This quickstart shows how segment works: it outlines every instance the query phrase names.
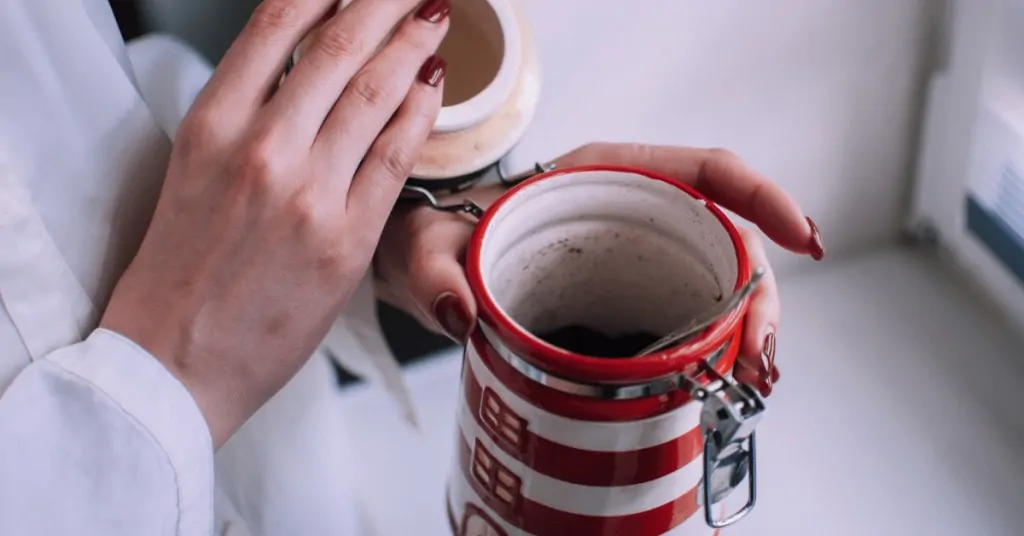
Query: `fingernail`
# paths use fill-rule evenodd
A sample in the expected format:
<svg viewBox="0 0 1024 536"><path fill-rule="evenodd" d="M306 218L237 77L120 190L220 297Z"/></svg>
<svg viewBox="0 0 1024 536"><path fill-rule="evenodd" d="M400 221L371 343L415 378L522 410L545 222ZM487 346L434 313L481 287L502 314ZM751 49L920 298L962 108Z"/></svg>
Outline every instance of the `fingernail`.
<svg viewBox="0 0 1024 536"><path fill-rule="evenodd" d="M432 308L434 315L440 326L450 338L460 343L465 343L469 336L472 320L457 295L447 291L436 299Z"/></svg>
<svg viewBox="0 0 1024 536"><path fill-rule="evenodd" d="M443 79L446 70L447 62L442 58L433 54L424 63L419 72L418 78L422 82L433 87L437 87Z"/></svg>
<svg viewBox="0 0 1024 536"><path fill-rule="evenodd" d="M768 397L772 393L773 387L773 383L770 378L766 378L761 381L758 388L760 393L764 397Z"/></svg>
<svg viewBox="0 0 1024 536"><path fill-rule="evenodd" d="M776 342L774 330L770 327L764 339L761 356L762 358L762 363L761 376L768 376L770 371L774 368L775 348L775 342Z"/></svg>
<svg viewBox="0 0 1024 536"><path fill-rule="evenodd" d="M451 8L449 0L427 0L416 12L417 17L432 23L438 23L445 19L450 14Z"/></svg>
<svg viewBox="0 0 1024 536"><path fill-rule="evenodd" d="M811 246L810 244L812 258L817 261L821 261L825 255L825 251L820 232L815 222L809 217L806 218L811 230Z"/></svg>
<svg viewBox="0 0 1024 536"><path fill-rule="evenodd" d="M777 366L772 368L771 375L771 380L773 384L778 382L780 377L780 373L778 368Z"/></svg>

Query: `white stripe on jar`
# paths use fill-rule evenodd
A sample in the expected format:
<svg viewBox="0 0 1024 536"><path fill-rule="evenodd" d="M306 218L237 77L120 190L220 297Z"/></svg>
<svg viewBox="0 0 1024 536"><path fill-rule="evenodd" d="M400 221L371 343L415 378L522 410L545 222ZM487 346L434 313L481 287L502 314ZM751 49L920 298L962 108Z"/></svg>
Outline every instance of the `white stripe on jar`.
<svg viewBox="0 0 1024 536"><path fill-rule="evenodd" d="M466 442L472 448L478 439L491 455L503 466L522 479L521 496L554 509L576 514L594 516L623 516L645 512L676 500L695 488L701 480L703 471L702 458L698 457L681 468L663 477L641 484L611 487L583 486L569 483L538 473L504 452L477 424L464 398L459 399L459 427ZM573 463L570 458L564 463Z"/></svg>
<svg viewBox="0 0 1024 536"><path fill-rule="evenodd" d="M680 407L660 415L643 420L620 422L581 421L560 416L536 407L524 400L504 386L481 360L474 346L470 343L466 350L468 362L481 387L493 389L514 413L527 420L529 428L533 433L554 442L567 446L585 450L615 452L638 450L659 445L679 438L699 425L701 403L689 402Z"/></svg>

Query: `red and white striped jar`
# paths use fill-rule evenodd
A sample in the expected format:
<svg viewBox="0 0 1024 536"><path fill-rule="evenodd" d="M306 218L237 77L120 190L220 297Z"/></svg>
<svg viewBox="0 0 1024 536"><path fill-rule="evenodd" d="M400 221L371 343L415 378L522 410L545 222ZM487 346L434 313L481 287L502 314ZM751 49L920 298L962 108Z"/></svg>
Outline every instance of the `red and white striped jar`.
<svg viewBox="0 0 1024 536"><path fill-rule="evenodd" d="M705 519L701 491L704 437L701 426L702 404L685 389L663 389L651 394L638 387L686 373L703 382L697 365L705 361L727 376L737 355L746 302L684 345L641 357L618 359L589 357L562 350L532 335L568 325L582 325L610 334L643 331L667 334L746 284L751 276L746 254L736 229L716 206L684 184L643 170L598 166L550 171L519 185L492 206L479 222L467 255L467 274L479 306L479 324L466 348L458 409L457 451L448 484L447 502L453 533L457 536L600 536L711 535L717 532Z"/></svg>

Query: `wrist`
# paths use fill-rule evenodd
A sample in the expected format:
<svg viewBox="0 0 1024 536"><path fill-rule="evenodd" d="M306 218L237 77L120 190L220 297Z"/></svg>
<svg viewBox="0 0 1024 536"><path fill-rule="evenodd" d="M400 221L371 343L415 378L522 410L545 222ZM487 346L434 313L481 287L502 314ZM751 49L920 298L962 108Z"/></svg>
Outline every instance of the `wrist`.
<svg viewBox="0 0 1024 536"><path fill-rule="evenodd" d="M133 299L123 289L116 289L100 322L100 328L113 332L130 341L150 355L181 383L191 396L205 421L215 449L223 444L247 418L248 412L246 401L253 399L242 388L244 379L231 373L225 363L204 352L192 337L196 330L193 322L173 312L173 308L155 305L158 301L142 301ZM148 311L160 311L160 314L143 314Z"/></svg>

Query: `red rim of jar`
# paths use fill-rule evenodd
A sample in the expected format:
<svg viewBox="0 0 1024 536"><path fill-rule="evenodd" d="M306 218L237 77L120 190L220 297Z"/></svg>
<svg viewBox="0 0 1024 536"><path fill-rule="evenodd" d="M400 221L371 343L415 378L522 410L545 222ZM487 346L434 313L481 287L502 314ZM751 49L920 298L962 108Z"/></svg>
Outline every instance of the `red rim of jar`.
<svg viewBox="0 0 1024 536"><path fill-rule="evenodd" d="M552 178L578 173L600 171L628 173L642 176L669 184L703 203L725 228L732 242L737 260L737 280L734 286L734 291L745 285L751 278L748 255L738 231L720 208L703 195L682 182L648 170L633 167L608 165L587 165L558 169L540 174L510 189L493 204L479 221L471 238L467 252L466 270L469 283L477 301L479 318L496 332L513 352L546 372L569 379L599 383L619 384L649 380L678 372L708 356L729 342L736 331L742 328L743 320L749 306L749 298L730 314L708 327L702 334L683 345L639 357L616 359L598 358L575 353L554 346L533 335L510 318L496 302L487 287L481 265L481 258L484 242L494 217L515 194ZM715 368L721 371L731 369L732 363L718 363Z"/></svg>

